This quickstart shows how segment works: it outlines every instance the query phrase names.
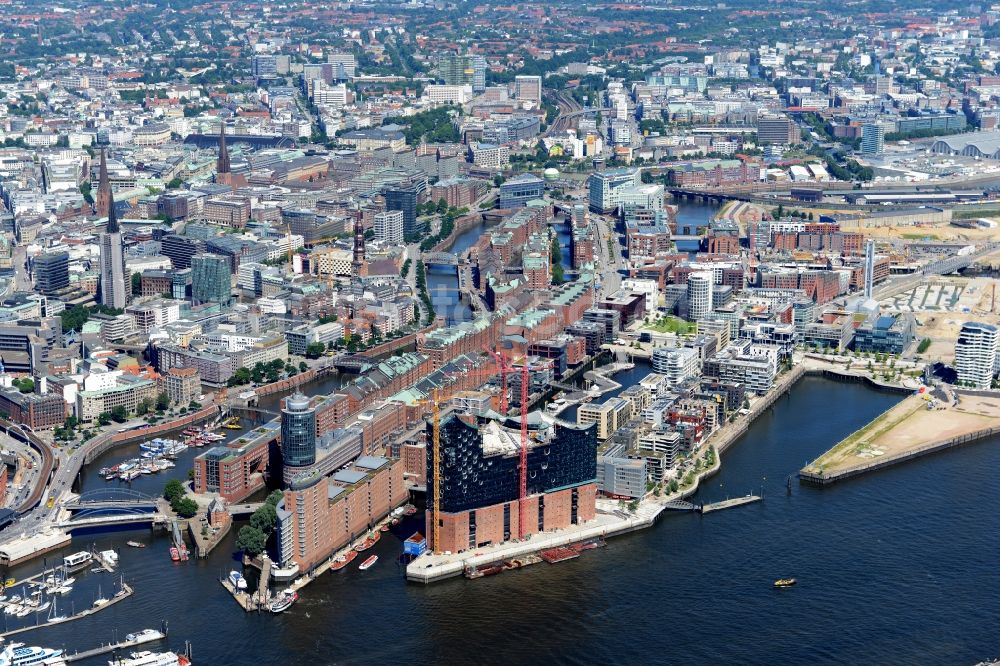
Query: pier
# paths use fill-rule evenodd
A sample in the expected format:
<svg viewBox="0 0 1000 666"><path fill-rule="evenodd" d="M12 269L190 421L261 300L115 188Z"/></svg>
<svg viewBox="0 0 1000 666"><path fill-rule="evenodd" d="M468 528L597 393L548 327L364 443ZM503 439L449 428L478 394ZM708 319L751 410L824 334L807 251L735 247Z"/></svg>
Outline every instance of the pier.
<svg viewBox="0 0 1000 666"><path fill-rule="evenodd" d="M958 390L956 403L949 404L925 394L908 397L857 431L841 441L814 461L799 471L800 482L809 485L823 486L950 448L1000 434L1000 394L982 391L968 391Z"/></svg>
<svg viewBox="0 0 1000 666"><path fill-rule="evenodd" d="M105 603L99 606L87 608L87 609L61 620L55 620L24 627L0 633L0 638L4 638L23 633L44 627L67 623L96 613L110 607L119 602L131 596L135 591L127 584L123 583L121 590ZM36 615L36 623L39 619L37 613Z"/></svg>
<svg viewBox="0 0 1000 666"><path fill-rule="evenodd" d="M77 652L71 655L63 655L63 660L67 662L73 662L87 659L119 650L134 647L151 642L165 639L167 635L165 624L162 631L148 630L147 632L137 633L137 637L131 640L124 640L119 642L106 644L83 652Z"/></svg>
<svg viewBox="0 0 1000 666"><path fill-rule="evenodd" d="M762 497L748 494L742 497L733 498L717 502L702 505L700 512L704 514L757 502L762 501Z"/></svg>

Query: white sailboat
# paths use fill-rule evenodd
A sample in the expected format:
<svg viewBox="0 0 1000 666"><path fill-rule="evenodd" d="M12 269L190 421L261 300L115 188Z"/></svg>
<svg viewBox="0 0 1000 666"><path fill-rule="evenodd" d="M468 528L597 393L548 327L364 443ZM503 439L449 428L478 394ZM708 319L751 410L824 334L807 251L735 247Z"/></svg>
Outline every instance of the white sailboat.
<svg viewBox="0 0 1000 666"><path fill-rule="evenodd" d="M64 615L59 615L57 607L57 599L53 598L52 602L53 604L48 617L47 618L48 623L60 622L69 618Z"/></svg>

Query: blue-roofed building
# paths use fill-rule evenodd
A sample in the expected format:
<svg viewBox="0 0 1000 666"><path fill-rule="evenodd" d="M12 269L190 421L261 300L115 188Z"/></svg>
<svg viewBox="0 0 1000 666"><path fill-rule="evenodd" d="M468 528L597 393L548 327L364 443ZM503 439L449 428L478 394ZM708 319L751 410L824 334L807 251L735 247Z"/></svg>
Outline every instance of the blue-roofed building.
<svg viewBox="0 0 1000 666"><path fill-rule="evenodd" d="M886 315L870 318L861 324L855 331L853 346L855 351L883 353L901 353L914 341L915 322L911 314L904 313L896 315Z"/></svg>

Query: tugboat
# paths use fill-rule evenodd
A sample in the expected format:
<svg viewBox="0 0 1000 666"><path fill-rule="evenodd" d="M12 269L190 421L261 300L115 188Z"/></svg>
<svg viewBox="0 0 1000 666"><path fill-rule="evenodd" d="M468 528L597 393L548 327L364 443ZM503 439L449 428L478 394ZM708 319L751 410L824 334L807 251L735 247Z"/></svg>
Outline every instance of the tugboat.
<svg viewBox="0 0 1000 666"><path fill-rule="evenodd" d="M785 579L779 579L774 582L774 588L785 588L793 586L797 583L796 579L792 578Z"/></svg>
<svg viewBox="0 0 1000 666"><path fill-rule="evenodd" d="M298 596L296 592L290 588L283 591L276 600L269 605L269 611L276 614L278 613L282 613L298 600Z"/></svg>

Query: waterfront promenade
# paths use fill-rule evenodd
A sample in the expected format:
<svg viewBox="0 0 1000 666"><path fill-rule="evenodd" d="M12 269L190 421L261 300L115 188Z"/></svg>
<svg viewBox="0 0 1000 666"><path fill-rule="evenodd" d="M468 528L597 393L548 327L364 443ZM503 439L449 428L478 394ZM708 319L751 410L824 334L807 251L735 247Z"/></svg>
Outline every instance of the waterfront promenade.
<svg viewBox="0 0 1000 666"><path fill-rule="evenodd" d="M953 403L944 402L927 395L912 395L885 412L859 430L842 440L799 472L800 479L807 484L826 485L931 453L978 440L1000 433L1000 394L956 391L957 400Z"/></svg>

